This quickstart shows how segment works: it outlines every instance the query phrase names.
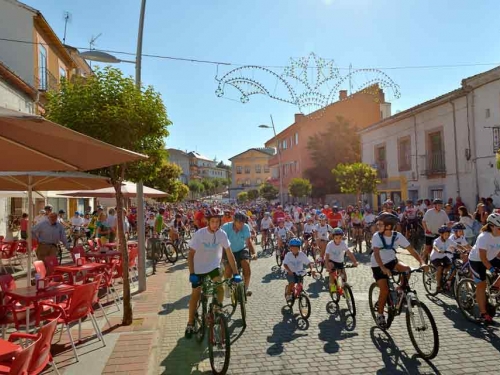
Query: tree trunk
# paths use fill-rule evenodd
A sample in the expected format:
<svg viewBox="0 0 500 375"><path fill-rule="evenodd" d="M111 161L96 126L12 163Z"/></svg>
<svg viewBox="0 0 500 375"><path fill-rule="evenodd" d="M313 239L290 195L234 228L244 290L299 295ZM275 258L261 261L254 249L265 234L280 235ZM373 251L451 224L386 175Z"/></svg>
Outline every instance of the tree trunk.
<svg viewBox="0 0 500 375"><path fill-rule="evenodd" d="M117 225L119 240L119 247L122 254L123 280L123 312L122 325L127 326L132 324L133 318L133 314L131 302L131 297L129 277L129 260L127 243L124 231L123 198L121 190L121 181L117 181L114 186L116 191L117 213Z"/></svg>

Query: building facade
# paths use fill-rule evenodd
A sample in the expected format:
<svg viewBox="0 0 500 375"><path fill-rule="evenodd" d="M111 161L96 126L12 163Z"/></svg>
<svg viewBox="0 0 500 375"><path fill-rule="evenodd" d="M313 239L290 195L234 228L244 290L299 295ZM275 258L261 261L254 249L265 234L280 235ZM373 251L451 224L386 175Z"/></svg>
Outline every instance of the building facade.
<svg viewBox="0 0 500 375"><path fill-rule="evenodd" d="M194 151L189 153L190 177L192 179L196 179L200 180L206 178L212 179L213 178L227 179L229 177L227 169L217 167L217 160L212 160Z"/></svg>
<svg viewBox="0 0 500 375"><path fill-rule="evenodd" d="M275 153L275 149L271 148L251 148L229 159L231 162L232 182L229 190L230 198L236 198L238 193L242 191L247 191L253 189L258 189L262 183L266 182L271 176L269 161Z"/></svg>
<svg viewBox="0 0 500 375"><path fill-rule="evenodd" d="M415 200L419 198L441 198L445 200L460 196L468 208L473 210L479 197L492 197L496 205L500 205L500 174L496 167L495 155L500 146L500 67L484 73L464 79L460 88L376 123L360 132L362 145L362 162L373 165L378 171L381 182L378 187L378 193L373 202L375 206L388 197L397 202L408 198Z"/></svg>
<svg viewBox="0 0 500 375"><path fill-rule="evenodd" d="M177 165L182 169L182 173L179 178L184 184L188 184L190 177L190 159L189 155L185 152L181 150L171 148L167 149L168 153L169 162L173 163Z"/></svg>
<svg viewBox="0 0 500 375"><path fill-rule="evenodd" d="M309 138L325 130L330 123L336 122L339 116L344 118L359 129L364 128L385 117L390 116L390 103L386 103L383 91L378 86L367 92L358 92L348 97L346 90L340 90L338 101L320 110L322 115L314 113L308 116L301 114L296 114L294 123L266 142L265 147L277 147L281 155L281 172L283 176L283 196L287 195L289 182L293 178L299 177L304 178L304 171L314 166L307 146ZM271 172L271 183L279 189L279 157L276 153L269 161Z"/></svg>

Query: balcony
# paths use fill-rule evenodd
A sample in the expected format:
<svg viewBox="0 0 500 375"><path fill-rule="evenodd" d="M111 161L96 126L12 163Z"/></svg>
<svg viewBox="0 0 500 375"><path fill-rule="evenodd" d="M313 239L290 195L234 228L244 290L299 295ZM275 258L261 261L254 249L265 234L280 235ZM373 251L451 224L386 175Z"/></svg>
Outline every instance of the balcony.
<svg viewBox="0 0 500 375"><path fill-rule="evenodd" d="M426 162L426 166L425 175L429 176L430 175L446 175L445 156L444 152L431 152L425 156Z"/></svg>
<svg viewBox="0 0 500 375"><path fill-rule="evenodd" d="M380 179L384 179L388 178L387 168L387 164L386 161L382 161L380 160L376 162L377 176Z"/></svg>
<svg viewBox="0 0 500 375"><path fill-rule="evenodd" d="M46 68L39 68L35 73L34 80L36 88L40 91L55 91L59 89L59 82L57 78Z"/></svg>

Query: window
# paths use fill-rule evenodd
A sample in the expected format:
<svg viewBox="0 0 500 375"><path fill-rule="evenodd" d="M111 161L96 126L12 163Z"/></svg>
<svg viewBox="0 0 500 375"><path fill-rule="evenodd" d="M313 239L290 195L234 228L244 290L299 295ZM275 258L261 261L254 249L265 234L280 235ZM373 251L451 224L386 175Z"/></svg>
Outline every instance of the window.
<svg viewBox="0 0 500 375"><path fill-rule="evenodd" d="M375 149L375 162L377 166L378 173L378 177L381 178L387 178L387 174L386 155L386 149L385 145L383 146L377 146Z"/></svg>
<svg viewBox="0 0 500 375"><path fill-rule="evenodd" d="M251 179L247 179L245 182L245 186L250 186L251 185L250 180Z"/></svg>
<svg viewBox="0 0 500 375"><path fill-rule="evenodd" d="M251 169L250 166L245 166L245 174L249 174L251 173Z"/></svg>
<svg viewBox="0 0 500 375"><path fill-rule="evenodd" d="M439 188L435 188L437 189L432 189L430 190L431 200L436 199L443 199L443 189Z"/></svg>
<svg viewBox="0 0 500 375"><path fill-rule="evenodd" d="M442 131L437 131L428 134L428 147L427 156L427 172L432 174L433 173L446 173L445 162L444 148L443 146Z"/></svg>
<svg viewBox="0 0 500 375"><path fill-rule="evenodd" d="M398 147L398 159L399 171L407 171L411 170L411 138L409 137L405 137L400 139L399 138Z"/></svg>
<svg viewBox="0 0 500 375"><path fill-rule="evenodd" d="M282 142L282 149L286 150L287 148L287 141L285 138Z"/></svg>
<svg viewBox="0 0 500 375"><path fill-rule="evenodd" d="M290 139L290 148L292 148L294 141L293 140L293 136L291 136Z"/></svg>
<svg viewBox="0 0 500 375"><path fill-rule="evenodd" d="M241 179L237 179L237 185L240 186L241 186L243 182L242 181Z"/></svg>
<svg viewBox="0 0 500 375"><path fill-rule="evenodd" d="M490 109L489 108L485 110L485 116L486 118L490 118Z"/></svg>
<svg viewBox="0 0 500 375"><path fill-rule="evenodd" d="M39 68L38 77L39 82L38 85L38 89L43 90L47 90L48 83L47 80L48 80L47 73L47 49L41 44L38 45L39 50L38 61L38 70Z"/></svg>
<svg viewBox="0 0 500 375"><path fill-rule="evenodd" d="M64 67L60 66L59 67L59 80L63 79L64 78L65 80L67 73L66 75L66 71Z"/></svg>
<svg viewBox="0 0 500 375"><path fill-rule="evenodd" d="M295 144L298 145L298 133L295 133Z"/></svg>
<svg viewBox="0 0 500 375"><path fill-rule="evenodd" d="M299 170L298 165L298 161L294 161L293 164L294 162L294 172L298 172Z"/></svg>
<svg viewBox="0 0 500 375"><path fill-rule="evenodd" d="M269 173L269 167L266 163L266 165L264 165L264 173Z"/></svg>
<svg viewBox="0 0 500 375"><path fill-rule="evenodd" d="M256 185L259 186L262 184L262 180L259 178L257 179L256 180Z"/></svg>
<svg viewBox="0 0 500 375"><path fill-rule="evenodd" d="M258 164L256 165L255 166L255 172L259 174L261 173L261 166L262 165Z"/></svg>
<svg viewBox="0 0 500 375"><path fill-rule="evenodd" d="M500 148L500 127L494 127L493 129L492 127L493 135L493 153L496 153Z"/></svg>

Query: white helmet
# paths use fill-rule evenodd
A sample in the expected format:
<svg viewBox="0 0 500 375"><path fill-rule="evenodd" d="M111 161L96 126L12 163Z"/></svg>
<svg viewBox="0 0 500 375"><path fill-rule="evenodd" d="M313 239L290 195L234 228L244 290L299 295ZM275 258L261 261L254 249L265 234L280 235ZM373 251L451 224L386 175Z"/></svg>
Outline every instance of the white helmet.
<svg viewBox="0 0 500 375"><path fill-rule="evenodd" d="M496 213L493 213L488 216L487 221L488 224L491 224L497 227L500 227L500 214Z"/></svg>

